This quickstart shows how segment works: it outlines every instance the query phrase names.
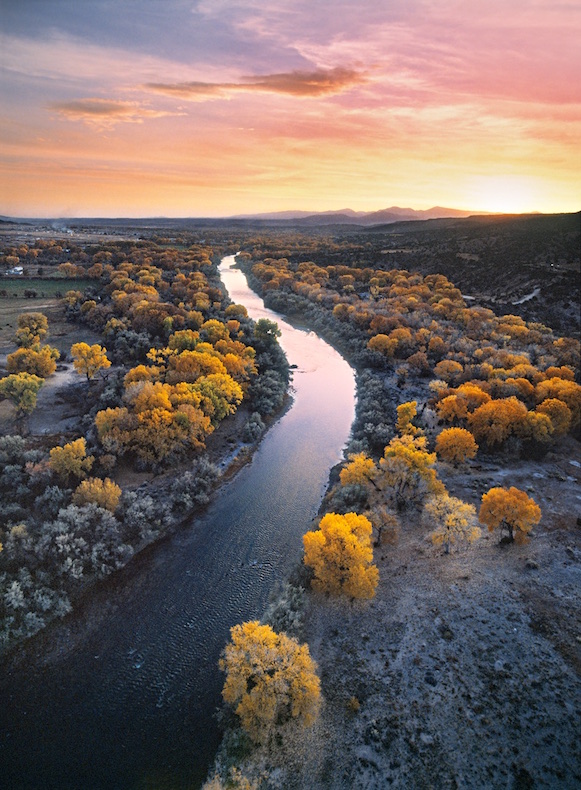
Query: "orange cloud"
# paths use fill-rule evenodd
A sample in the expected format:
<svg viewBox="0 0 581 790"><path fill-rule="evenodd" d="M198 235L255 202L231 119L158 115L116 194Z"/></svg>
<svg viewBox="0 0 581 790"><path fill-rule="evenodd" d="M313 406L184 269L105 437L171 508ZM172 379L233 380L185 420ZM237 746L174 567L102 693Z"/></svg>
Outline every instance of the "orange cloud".
<svg viewBox="0 0 581 790"><path fill-rule="evenodd" d="M297 71L256 76L243 76L241 82L229 83L190 82L168 83L146 83L145 88L159 93L196 101L203 101L209 98L223 98L232 93L264 92L303 97L315 97L339 93L367 81L363 73L340 67L326 70L320 69L311 72Z"/></svg>
<svg viewBox="0 0 581 790"><path fill-rule="evenodd" d="M120 122L142 123L144 119L165 117L176 113L148 109L136 102L95 98L86 98L71 101L51 103L48 107L68 119L98 126L109 127Z"/></svg>

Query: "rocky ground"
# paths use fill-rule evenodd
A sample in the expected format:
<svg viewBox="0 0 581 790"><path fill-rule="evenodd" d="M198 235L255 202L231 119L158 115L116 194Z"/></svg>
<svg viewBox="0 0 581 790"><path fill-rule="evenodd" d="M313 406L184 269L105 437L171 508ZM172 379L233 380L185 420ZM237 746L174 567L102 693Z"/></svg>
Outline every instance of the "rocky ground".
<svg viewBox="0 0 581 790"><path fill-rule="evenodd" d="M398 543L375 549L381 582L374 601L351 603L308 594L302 635L319 665L324 701L319 722L311 730L299 730L287 725L275 748L260 747L241 767L248 777L268 776L260 787L309 789L440 788L573 788L581 786L581 610L579 592L581 581L581 528L576 516L581 513L579 446L572 442L542 465L519 461L507 469L493 463L478 463L467 471L443 470L441 474L451 493L477 504L482 493L494 484L516 485L532 493L545 514L528 545L499 547L498 535L485 533L475 545L458 547L449 557L433 545L417 518L404 519Z"/></svg>

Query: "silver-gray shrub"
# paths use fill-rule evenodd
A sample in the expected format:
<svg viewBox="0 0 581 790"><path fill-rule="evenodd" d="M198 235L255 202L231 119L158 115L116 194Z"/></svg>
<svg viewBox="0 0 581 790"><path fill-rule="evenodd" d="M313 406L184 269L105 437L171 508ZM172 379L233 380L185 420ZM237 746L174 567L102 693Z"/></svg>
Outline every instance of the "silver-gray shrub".
<svg viewBox="0 0 581 790"><path fill-rule="evenodd" d="M55 520L44 524L41 529L37 547L38 557L48 568L66 581L78 580L87 576L103 576L124 565L133 552L131 547L122 541L122 533L121 524L112 513L92 503L81 507L72 504L61 510Z"/></svg>
<svg viewBox="0 0 581 790"><path fill-rule="evenodd" d="M138 491L125 491L122 496L117 512L119 519L123 526L123 533L127 541L135 546L141 543L148 543L155 539L162 530L165 509L152 499L150 495L145 495Z"/></svg>
<svg viewBox="0 0 581 790"><path fill-rule="evenodd" d="M175 480L170 489L173 510L178 513L183 513L205 505L209 502L210 494L220 474L218 467L212 463L204 456L197 460L190 471L185 473Z"/></svg>

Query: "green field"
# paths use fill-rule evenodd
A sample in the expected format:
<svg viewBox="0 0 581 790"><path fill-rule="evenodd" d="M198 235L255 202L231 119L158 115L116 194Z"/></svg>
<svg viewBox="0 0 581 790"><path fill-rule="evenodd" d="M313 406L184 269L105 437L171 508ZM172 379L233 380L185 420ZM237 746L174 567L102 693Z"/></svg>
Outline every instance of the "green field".
<svg viewBox="0 0 581 790"><path fill-rule="evenodd" d="M35 277L31 278L13 277L11 278L5 277L0 280L0 309L2 309L2 301L7 298L25 298L25 291L36 291L38 298L53 298L64 295L67 291L72 290L84 291L93 282L87 278L47 278Z"/></svg>

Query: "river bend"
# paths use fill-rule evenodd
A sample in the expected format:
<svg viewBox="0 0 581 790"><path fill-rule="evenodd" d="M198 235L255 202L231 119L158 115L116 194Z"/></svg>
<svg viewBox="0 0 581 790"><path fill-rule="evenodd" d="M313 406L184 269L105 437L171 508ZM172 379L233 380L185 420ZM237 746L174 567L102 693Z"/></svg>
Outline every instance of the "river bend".
<svg viewBox="0 0 581 790"><path fill-rule="evenodd" d="M340 355L313 333L292 327L251 292L241 271L230 269L235 256L228 256L221 263L222 279L234 302L244 304L252 318L267 317L277 321L282 332L280 341L291 364L295 364L292 408L268 431L251 463L221 490L203 517L146 551L92 594L87 602L63 623L56 623L29 644L18 670L6 670L0 678L0 782L13 790L128 790L196 788L201 784L220 738L214 715L223 680L216 663L233 624L260 616L273 585L287 574L301 554L303 535L318 510L331 467L339 461L354 417L355 387L353 372ZM45 650L48 643L62 647Z"/></svg>

